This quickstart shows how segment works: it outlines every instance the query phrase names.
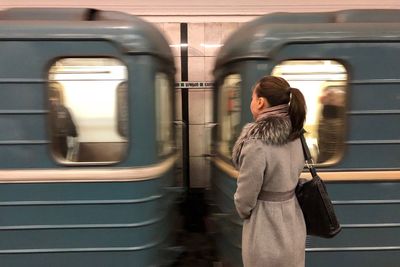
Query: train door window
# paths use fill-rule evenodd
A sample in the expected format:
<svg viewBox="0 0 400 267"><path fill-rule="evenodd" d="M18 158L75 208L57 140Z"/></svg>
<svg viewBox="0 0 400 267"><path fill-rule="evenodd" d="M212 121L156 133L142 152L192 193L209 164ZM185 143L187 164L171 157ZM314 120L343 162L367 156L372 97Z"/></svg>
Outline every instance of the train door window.
<svg viewBox="0 0 400 267"><path fill-rule="evenodd" d="M306 100L307 108L307 115L305 125L307 143L309 147L315 162L326 164L333 164L339 160L343 152L345 136L345 113L346 91L346 83L348 75L343 65L336 61L330 60L291 60L283 62L274 68L272 75L280 76L286 79L290 83L291 87L297 88L301 90Z"/></svg>
<svg viewBox="0 0 400 267"><path fill-rule="evenodd" d="M117 162L121 160L126 153L128 142L127 136L128 126L127 80L127 68L121 61L111 58L63 58L55 62L50 68L48 76L49 115L52 152L56 160L64 164L94 163L95 164Z"/></svg>
<svg viewBox="0 0 400 267"><path fill-rule="evenodd" d="M222 85L219 87L218 120L219 125L218 138L218 150L223 156L231 157L232 149L235 142L240 133L241 107L240 91L241 87L241 79L240 75L236 74L232 74L225 77Z"/></svg>
<svg viewBox="0 0 400 267"><path fill-rule="evenodd" d="M160 155L166 155L172 152L173 146L173 101L172 96L173 92L170 80L165 73L158 73L155 80L156 110L157 133L156 137L157 141L158 153Z"/></svg>

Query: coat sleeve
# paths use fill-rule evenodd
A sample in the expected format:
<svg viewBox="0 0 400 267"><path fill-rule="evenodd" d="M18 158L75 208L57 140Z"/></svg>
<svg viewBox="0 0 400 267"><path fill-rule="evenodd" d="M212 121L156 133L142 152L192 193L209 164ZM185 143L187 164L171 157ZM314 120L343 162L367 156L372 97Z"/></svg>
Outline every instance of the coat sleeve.
<svg viewBox="0 0 400 267"><path fill-rule="evenodd" d="M239 176L237 182L237 189L234 198L236 209L240 217L243 219L250 217L252 211L256 205L259 193L262 187L265 172L267 165L264 151L265 147L260 140L249 140L244 145L242 149L239 161Z"/></svg>

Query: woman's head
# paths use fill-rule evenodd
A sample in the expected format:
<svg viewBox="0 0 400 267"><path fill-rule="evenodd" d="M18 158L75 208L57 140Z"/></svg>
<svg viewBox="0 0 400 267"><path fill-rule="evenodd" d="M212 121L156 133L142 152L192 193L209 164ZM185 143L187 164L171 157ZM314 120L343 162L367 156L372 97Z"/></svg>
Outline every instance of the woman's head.
<svg viewBox="0 0 400 267"><path fill-rule="evenodd" d="M252 100L250 108L252 113L255 118L266 108L285 104L289 104L289 115L292 125L292 129L291 138L297 138L301 134L306 114L306 106L304 97L300 90L290 87L289 83L283 78L275 76L265 76L256 83L253 90Z"/></svg>

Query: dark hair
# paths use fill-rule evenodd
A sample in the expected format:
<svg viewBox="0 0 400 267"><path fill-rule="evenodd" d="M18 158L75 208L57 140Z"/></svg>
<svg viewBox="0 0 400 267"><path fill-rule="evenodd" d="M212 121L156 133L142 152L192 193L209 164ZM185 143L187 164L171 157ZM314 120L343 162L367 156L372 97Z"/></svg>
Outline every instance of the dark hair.
<svg viewBox="0 0 400 267"><path fill-rule="evenodd" d="M271 107L283 104L289 104L289 116L291 121L292 127L292 131L289 137L290 139L294 139L299 137L302 133L306 114L306 105L304 97L300 90L295 88L291 88L288 82L283 78L275 76L265 76L257 82L254 88L255 92L258 97L265 97L270 105Z"/></svg>

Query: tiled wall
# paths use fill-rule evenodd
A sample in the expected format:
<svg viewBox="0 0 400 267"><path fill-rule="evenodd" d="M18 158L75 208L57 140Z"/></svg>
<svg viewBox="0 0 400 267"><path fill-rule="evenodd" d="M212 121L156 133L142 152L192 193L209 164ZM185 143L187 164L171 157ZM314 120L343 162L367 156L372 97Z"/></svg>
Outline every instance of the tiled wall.
<svg viewBox="0 0 400 267"><path fill-rule="evenodd" d="M191 187L209 187L210 170L209 162L205 155L210 154L210 137L212 124L213 120L212 115L212 88L189 88L188 98L189 114L189 131L190 179ZM213 82L213 77L212 72L214 65L216 55L227 37L235 30L239 27L239 23L189 23L187 27L188 41L188 80L192 82ZM177 69L176 80L177 82L181 81L181 53L179 44L181 39L180 32L180 23L160 23L156 25L164 34L171 45L174 55ZM176 92L177 108L181 111L181 90L177 88ZM182 119L180 111L178 113L178 120Z"/></svg>

